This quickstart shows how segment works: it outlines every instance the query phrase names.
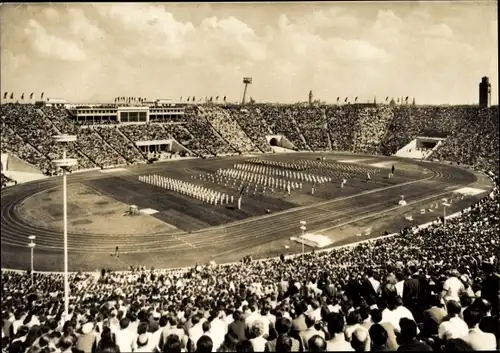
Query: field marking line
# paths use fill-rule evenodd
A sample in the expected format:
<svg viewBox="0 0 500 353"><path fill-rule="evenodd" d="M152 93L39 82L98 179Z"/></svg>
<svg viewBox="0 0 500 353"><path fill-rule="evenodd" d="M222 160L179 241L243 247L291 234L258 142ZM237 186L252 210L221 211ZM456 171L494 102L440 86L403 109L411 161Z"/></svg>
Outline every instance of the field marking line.
<svg viewBox="0 0 500 353"><path fill-rule="evenodd" d="M383 211L376 212L372 214L366 216L358 217L352 220L330 227L325 228L314 232L316 233L329 231L329 230L346 225L350 223L359 221L364 219L378 216L383 214L397 209L401 209L407 206L413 205L424 201L442 196L453 192L455 191L446 191L438 194L434 194L430 196L428 196L409 202L404 206L395 206Z"/></svg>
<svg viewBox="0 0 500 353"><path fill-rule="evenodd" d="M173 238L191 247L191 248L195 248L197 247L193 244L185 240L178 237L173 234L172 237Z"/></svg>

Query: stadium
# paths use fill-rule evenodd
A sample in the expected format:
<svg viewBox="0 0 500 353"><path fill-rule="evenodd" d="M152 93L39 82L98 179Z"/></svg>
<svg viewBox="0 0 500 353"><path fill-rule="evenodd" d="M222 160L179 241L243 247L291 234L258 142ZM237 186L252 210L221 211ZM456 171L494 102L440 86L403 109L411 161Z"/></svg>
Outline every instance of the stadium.
<svg viewBox="0 0 500 353"><path fill-rule="evenodd" d="M499 106L492 104L490 78L482 76L474 104L454 105L421 104L411 96L362 99L335 95L328 103L316 98L312 90L306 89L303 102L285 103L259 102L248 96L273 84L245 76L242 80L242 100L235 101L223 95L164 98L122 95L109 99L81 101L54 97L48 92L20 92L4 89L1 95L1 184L2 351L23 353L186 352L458 351L500 350L500 276L498 272L500 247L499 192ZM128 17L116 9L106 16L125 16L129 24L145 16L148 26L171 22L173 17L162 17L135 7L139 15ZM238 21L212 18L200 27L221 30L229 23L234 30ZM133 82L122 72L117 82ZM61 85L70 84L61 68ZM43 12L52 22L59 15ZM96 39L100 34L82 25ZM66 46L66 60L74 47ZM68 35L80 29L70 25ZM67 11L72 19L82 14ZM55 52L57 41L48 46Z"/></svg>

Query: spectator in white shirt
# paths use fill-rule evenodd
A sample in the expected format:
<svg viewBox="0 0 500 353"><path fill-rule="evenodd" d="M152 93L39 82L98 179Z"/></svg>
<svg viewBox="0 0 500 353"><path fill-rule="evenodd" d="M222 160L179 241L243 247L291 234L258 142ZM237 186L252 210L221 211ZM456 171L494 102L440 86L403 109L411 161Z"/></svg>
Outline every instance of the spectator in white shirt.
<svg viewBox="0 0 500 353"><path fill-rule="evenodd" d="M202 326L204 321L205 321L202 317L200 313L196 313L191 319L191 321L193 325L188 331L189 335L189 338L191 342L191 345L195 351L196 348L196 343L203 334L203 330Z"/></svg>
<svg viewBox="0 0 500 353"><path fill-rule="evenodd" d="M458 338L465 338L468 334L468 326L459 316L461 312L461 308L458 302L451 300L446 303L448 315L448 320L441 323L438 330L438 335L440 339L445 340L453 339Z"/></svg>
<svg viewBox="0 0 500 353"><path fill-rule="evenodd" d="M249 313L245 320L245 325L248 330L252 325L255 320L260 320L260 314L258 313L256 305L252 303L252 304L249 305L248 308Z"/></svg>
<svg viewBox="0 0 500 353"><path fill-rule="evenodd" d="M121 352L131 352L133 348L135 342L137 334L133 333L128 330L129 322L129 318L122 318L120 321L120 330L116 334L116 342Z"/></svg>
<svg viewBox="0 0 500 353"><path fill-rule="evenodd" d="M210 330L209 335L213 342L214 349L218 349L224 341L225 334L227 333L227 324L223 320L223 311L213 311L209 319L210 323Z"/></svg>
<svg viewBox="0 0 500 353"><path fill-rule="evenodd" d="M251 337L250 341L253 347L255 352L262 352L265 350L265 346L267 341L263 336L264 332L264 326L261 320L254 320L250 329Z"/></svg>
<svg viewBox="0 0 500 353"><path fill-rule="evenodd" d="M443 289L441 295L445 301L452 300L459 302L460 300L460 295L466 291L463 283L460 279L460 273L456 270L452 270L450 273L450 277L444 282Z"/></svg>
<svg viewBox="0 0 500 353"><path fill-rule="evenodd" d="M406 318L410 319L414 321L414 318L411 312L405 307L403 305L401 297L397 296L398 297L391 297L388 303L388 308L384 309L382 313L382 323L387 322L391 323L394 328L395 332L400 332L400 328L399 323L401 318Z"/></svg>
<svg viewBox="0 0 500 353"><path fill-rule="evenodd" d="M464 339L475 351L488 350L492 351L496 349L496 340L494 335L490 333L486 333L479 329L479 324L483 315L479 311L469 306L464 312L464 319L469 329L469 333Z"/></svg>

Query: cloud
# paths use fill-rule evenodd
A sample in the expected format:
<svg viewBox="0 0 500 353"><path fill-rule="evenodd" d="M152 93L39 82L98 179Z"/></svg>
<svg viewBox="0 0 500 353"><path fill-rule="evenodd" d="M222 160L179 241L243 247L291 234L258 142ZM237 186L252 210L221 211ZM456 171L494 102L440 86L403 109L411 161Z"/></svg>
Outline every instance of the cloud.
<svg viewBox="0 0 500 353"><path fill-rule="evenodd" d="M379 10L377 13L377 17L372 27L375 35L387 38L393 40L401 35L404 27L404 23L402 19L395 14L392 10Z"/></svg>
<svg viewBox="0 0 500 353"><path fill-rule="evenodd" d="M215 91L232 99L231 93L239 96L242 76L253 76L252 95L261 100L290 102L303 99L311 88L317 96L359 96L361 101L378 96L397 95L400 90L417 97L417 102L462 101L467 98L466 82L473 82L474 100L476 87L475 76L496 77L498 61L496 50L497 24L491 6L461 5L447 12L447 5L432 5L423 2L418 5L402 3L395 6L371 4L319 5L314 7L304 4L285 6L257 4L249 8L239 4L214 4L206 11L199 11L196 4L105 3L101 4L30 5L27 9L6 5L1 14L2 30L2 82L22 91L43 81L46 90L54 90L53 96L82 99L89 96L109 98L110 94L155 96L186 95L206 96ZM462 88L454 91L445 89L450 82ZM456 72L466 72L468 78L456 77ZM444 92L439 97L428 92Z"/></svg>
<svg viewBox="0 0 500 353"><path fill-rule="evenodd" d="M425 36L443 38L452 38L453 36L453 31L450 27L443 23L442 23L438 25L433 25L428 28L421 33Z"/></svg>
<svg viewBox="0 0 500 353"><path fill-rule="evenodd" d="M71 34L83 40L94 42L103 38L105 34L97 25L91 23L85 15L82 9L73 8L75 9L69 9L68 12L70 20L70 30Z"/></svg>
<svg viewBox="0 0 500 353"><path fill-rule="evenodd" d="M40 25L37 21L30 19L24 32L30 37L33 49L42 56L54 58L67 61L82 61L86 59L86 55L84 51L78 47L78 46L75 42L58 37L47 32L44 27Z"/></svg>
<svg viewBox="0 0 500 353"><path fill-rule="evenodd" d="M49 7L48 7L43 10L44 15L49 19L52 20L58 19L59 15L58 11L53 8Z"/></svg>
<svg viewBox="0 0 500 353"><path fill-rule="evenodd" d="M357 27L359 23L358 19L354 16L348 13L344 10L340 8L332 8L326 10L324 9L314 10L311 16L306 18L306 21L310 23L313 26L323 28L335 27L338 28L349 29Z"/></svg>

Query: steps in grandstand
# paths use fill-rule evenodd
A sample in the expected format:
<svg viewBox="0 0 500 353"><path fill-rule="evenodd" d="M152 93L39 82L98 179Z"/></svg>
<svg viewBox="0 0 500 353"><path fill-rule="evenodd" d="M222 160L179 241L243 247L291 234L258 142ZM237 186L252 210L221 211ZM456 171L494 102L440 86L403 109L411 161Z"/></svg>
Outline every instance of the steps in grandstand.
<svg viewBox="0 0 500 353"><path fill-rule="evenodd" d="M423 136L412 140L406 145L398 150L395 154L395 156L407 158L418 159L427 159L443 144L444 138L425 137Z"/></svg>
<svg viewBox="0 0 500 353"><path fill-rule="evenodd" d="M32 174L37 174L43 176L43 173L39 169L32 165L22 160L16 156L9 153L10 154L2 154L2 165L5 171L14 172L18 172Z"/></svg>
<svg viewBox="0 0 500 353"><path fill-rule="evenodd" d="M46 178L40 170L15 156L5 153L1 154L2 172L6 177L14 180L18 183L23 183L41 179Z"/></svg>
<svg viewBox="0 0 500 353"><path fill-rule="evenodd" d="M292 149L289 149L275 146L271 146L273 153L285 153L296 152Z"/></svg>

